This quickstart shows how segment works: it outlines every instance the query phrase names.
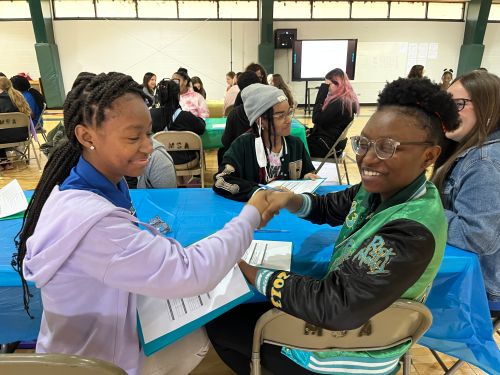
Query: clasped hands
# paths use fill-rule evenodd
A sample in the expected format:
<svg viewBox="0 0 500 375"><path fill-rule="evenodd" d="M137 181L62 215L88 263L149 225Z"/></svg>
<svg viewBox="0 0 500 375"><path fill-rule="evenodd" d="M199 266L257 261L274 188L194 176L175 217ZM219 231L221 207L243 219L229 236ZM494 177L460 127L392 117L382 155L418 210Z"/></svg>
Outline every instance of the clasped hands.
<svg viewBox="0 0 500 375"><path fill-rule="evenodd" d="M257 208L261 216L261 220L259 228L266 226L269 221L276 215L277 215L282 208L285 208L291 212L295 212L301 208L303 199L301 195L298 195L282 187L281 191L271 190L259 190L253 194L248 203Z"/></svg>

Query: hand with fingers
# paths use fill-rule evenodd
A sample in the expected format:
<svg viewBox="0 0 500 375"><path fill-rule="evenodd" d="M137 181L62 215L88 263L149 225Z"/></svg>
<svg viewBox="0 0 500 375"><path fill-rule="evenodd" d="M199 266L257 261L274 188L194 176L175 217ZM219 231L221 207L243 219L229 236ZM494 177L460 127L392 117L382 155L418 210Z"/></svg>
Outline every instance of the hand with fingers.
<svg viewBox="0 0 500 375"><path fill-rule="evenodd" d="M304 179L316 180L317 178L321 178L320 176L312 172L311 172L309 173L308 173L304 175Z"/></svg>

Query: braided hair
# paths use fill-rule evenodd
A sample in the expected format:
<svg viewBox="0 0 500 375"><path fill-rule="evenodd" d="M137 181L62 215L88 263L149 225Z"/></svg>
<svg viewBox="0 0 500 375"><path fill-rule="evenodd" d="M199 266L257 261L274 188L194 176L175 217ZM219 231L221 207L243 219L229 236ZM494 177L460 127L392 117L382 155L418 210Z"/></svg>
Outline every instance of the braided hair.
<svg viewBox="0 0 500 375"><path fill-rule="evenodd" d="M459 125L459 117L457 108L450 94L440 89L438 85L433 83L427 78L400 78L387 84L383 90L379 95L377 110L383 110L387 108L398 111L403 114L417 119L416 124L427 132L428 140L442 147L442 154L446 152L447 144L445 136L445 132L457 129Z"/></svg>
<svg viewBox="0 0 500 375"><path fill-rule="evenodd" d="M134 81L130 76L115 72L96 74L86 72L82 72L77 77L64 103L63 109L65 134L68 140L57 147L49 159L24 215L22 227L15 239L17 253L13 254L12 265L22 279L24 306L29 315L29 300L31 296L27 283L23 275L23 262L27 249L26 244L28 239L34 232L43 207L54 187L62 183L68 176L71 170L77 163L82 153L82 146L75 135L75 129L78 124L85 124L100 127L105 119L105 110L110 108L115 100L128 93L136 94L145 100L146 95L139 84Z"/></svg>

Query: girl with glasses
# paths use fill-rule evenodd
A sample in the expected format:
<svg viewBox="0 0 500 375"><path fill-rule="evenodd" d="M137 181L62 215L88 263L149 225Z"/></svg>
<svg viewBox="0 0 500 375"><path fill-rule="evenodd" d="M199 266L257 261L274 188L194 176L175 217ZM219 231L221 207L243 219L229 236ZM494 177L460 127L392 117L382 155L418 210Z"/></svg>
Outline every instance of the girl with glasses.
<svg viewBox="0 0 500 375"><path fill-rule="evenodd" d="M460 126L454 131L447 132L445 136L454 141L454 148L448 159L436 166L433 181L441 192L449 227L448 242L452 245L478 253L489 301L497 303L495 310L500 310L500 247L498 239L498 233L500 218L500 195L497 190L500 185L500 78L485 71L476 70L456 79L448 89L458 109L460 118Z"/></svg>
<svg viewBox="0 0 500 375"><path fill-rule="evenodd" d="M455 130L458 125L458 116L455 104L449 95L427 79L418 80L401 78L387 85L379 96L377 110L367 123L359 137L355 137L352 142L362 182L345 190L321 196L286 192L272 192L268 198L270 204L264 215L264 220L268 219L283 207L303 218L316 224L343 225L334 247L327 274L321 280L291 272L258 269L240 261L240 267L247 278L270 302L241 305L207 325L207 332L220 357L238 374L247 373L251 354L253 328L258 318L269 309L275 307L318 327L336 331L348 330L368 325L370 318L388 307L399 298L421 301L425 300L442 259L445 246L447 225L438 190L431 182L426 181L425 172L438 158L444 138L444 130ZM263 344L261 348L261 364L274 374L349 373L367 374L374 373L382 375L396 373L400 357L411 347L411 341L382 350L366 352L331 351L311 352Z"/></svg>
<svg viewBox="0 0 500 375"><path fill-rule="evenodd" d="M241 93L244 111L251 127L249 131L236 138L224 155L217 174L215 175L213 188L216 193L231 199L241 201L247 201L258 189L260 184L266 184L274 180L292 180L312 178L316 178L313 165L302 141L297 137L290 135L293 112L283 91L273 86L254 83L243 89Z"/></svg>
<svg viewBox="0 0 500 375"><path fill-rule="evenodd" d="M347 76L342 70L337 68L326 74L325 81L320 87L318 92L313 110L312 120L314 125L309 134L307 139L310 152L312 157L325 157L329 151L347 126L353 121L355 114L359 113L359 101L351 85ZM340 142L336 148L337 153L341 154L347 144L347 140Z"/></svg>

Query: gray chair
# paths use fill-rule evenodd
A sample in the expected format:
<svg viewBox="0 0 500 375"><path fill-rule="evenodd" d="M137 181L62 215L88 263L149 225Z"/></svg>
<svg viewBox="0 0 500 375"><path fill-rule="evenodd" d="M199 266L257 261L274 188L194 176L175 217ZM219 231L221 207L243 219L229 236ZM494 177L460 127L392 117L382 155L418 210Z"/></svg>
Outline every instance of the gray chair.
<svg viewBox="0 0 500 375"><path fill-rule="evenodd" d="M347 156L345 151L342 152L343 155L337 156L336 148L339 143L347 138L348 132L354 122L353 120L344 130L335 142L331 148L326 155L322 158L311 158L312 161L320 161L321 163L316 170L315 172L317 175L325 163L335 163L336 168L339 182L340 185L342 185L342 178L345 176L348 186L350 183L348 172L346 164L346 160ZM344 174L341 176L340 169L339 165L343 165L344 170Z"/></svg>
<svg viewBox="0 0 500 375"><path fill-rule="evenodd" d="M61 354L46 354L25 353L21 354L0 354L0 374L5 375L22 375L26 374L47 375L126 375L126 371L111 363L106 361L73 355Z"/></svg>
<svg viewBox="0 0 500 375"><path fill-rule="evenodd" d="M7 159L3 164L15 162L19 160L22 160L29 164L30 156L30 145L32 149L39 169L41 171L41 165L34 146L30 118L26 114L18 112L13 112L9 113L0 113L0 130L19 128L27 127L28 131L28 135L26 139L21 141L13 142L0 143L0 149L13 149L15 152L15 156L9 157Z"/></svg>
<svg viewBox="0 0 500 375"><path fill-rule="evenodd" d="M45 112L47 106L46 103L44 103L40 116L37 122L34 126L35 126L35 132L41 134L45 142L47 142L47 133L46 131L43 127L42 122L43 116Z"/></svg>
<svg viewBox="0 0 500 375"><path fill-rule="evenodd" d="M260 347L264 343L309 351L343 350L352 351L375 351L390 348L410 340L413 344L422 336L432 323L432 315L429 309L421 303L411 300L399 299L388 308L372 317L369 322L371 327L371 334L362 333L365 326L352 330L337 332L322 329L322 336L309 334L308 329L308 324L304 321L276 309L269 310L259 318L254 330L251 366L251 375L261 375L260 354ZM411 360L409 351L403 356L403 373L406 375L410 374Z"/></svg>

